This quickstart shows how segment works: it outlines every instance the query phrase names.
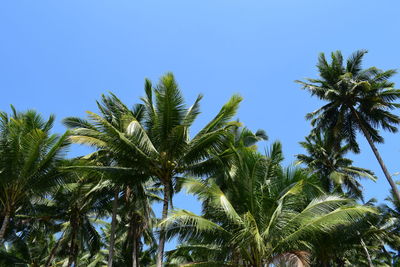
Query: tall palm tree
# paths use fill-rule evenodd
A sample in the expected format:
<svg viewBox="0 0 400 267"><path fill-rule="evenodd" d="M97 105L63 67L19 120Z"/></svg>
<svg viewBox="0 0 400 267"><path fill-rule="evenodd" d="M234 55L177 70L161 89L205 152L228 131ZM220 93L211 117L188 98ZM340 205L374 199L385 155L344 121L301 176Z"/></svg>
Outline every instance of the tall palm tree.
<svg viewBox="0 0 400 267"><path fill-rule="evenodd" d="M133 195L137 206L139 195L146 199L144 184L149 177L148 174L138 170L138 165L137 158L133 160L124 153L120 153L114 149L116 144L109 132L100 125L92 125L87 121L76 118L68 118L64 120L66 125L76 128L85 128L91 131L91 134L99 137L85 140L76 136L70 136L73 142L89 144L96 147L98 150L82 158L91 164L78 165L67 167L82 172L97 172L112 183L114 188L111 226L108 245L109 244L108 267L113 266L115 239L115 235L119 199L125 196L124 206L132 206L131 200ZM102 95L102 99L97 104L101 114L101 118L107 123L119 131L124 132L126 125L126 116L134 116L138 122L141 122L143 117L143 105L135 105L133 109L126 107L114 94L108 96ZM147 200L143 198L140 202L146 206ZM133 267L138 265L133 260ZM136 259L135 252L131 258ZM133 220L130 224L137 225ZM132 216L131 220L136 219Z"/></svg>
<svg viewBox="0 0 400 267"><path fill-rule="evenodd" d="M115 166L115 161L111 155L106 150L102 149L88 155L81 157L82 163L77 166L68 166L67 169L75 169L79 172L84 173L88 170L92 172L97 173L103 179L107 179L113 189L113 193L108 196L112 200L111 223L111 229L109 237L108 258L107 266L112 267L113 265L114 252L115 236L115 232L117 221L117 216L119 205L119 201L122 188L121 178L118 173L114 172L110 173L103 168L109 166Z"/></svg>
<svg viewBox="0 0 400 267"><path fill-rule="evenodd" d="M163 187L163 202L162 219L166 219L173 194L173 185L177 178L188 173L199 176L208 175L217 169L218 163L214 156L222 153L227 149L225 140L232 133L228 130L230 126L229 122L235 114L242 97L234 95L222 108L215 118L190 139L189 130L200 111L198 106L202 97L200 94L190 108L185 106L182 94L172 74L168 73L160 79L158 84L155 88L148 79L145 83L145 96L142 100L143 116L143 121L136 117L134 112L125 112L118 127L105 118L94 113L89 112L91 123L77 118L67 118L64 123L73 128L73 133L70 137L72 141L95 146L99 148L104 148L112 152L114 157L117 157L118 166L124 167L126 171L136 172L144 177L152 177L158 180ZM165 239L165 231L161 227L157 258L157 266L162 267Z"/></svg>
<svg viewBox="0 0 400 267"><path fill-rule="evenodd" d="M169 256L173 258L188 259L185 266L244 266L251 266L260 267L272 263L277 264L282 261L287 262L306 263L312 246L312 241L323 233L327 233L338 227L352 224L369 212L375 212L371 208L357 205L353 200L347 199L332 195L324 195L313 177L300 169L286 170L280 167L282 156L279 144L275 144L269 157L264 157L255 151L249 150L237 151L236 165L230 173L231 177L225 179L231 181L229 186L223 192L213 179L202 181L191 179L185 181L184 186L188 191L198 196L203 202L203 216L196 215L188 211L182 210L173 212L162 224L168 226L168 236L178 235L185 243L174 251Z"/></svg>
<svg viewBox="0 0 400 267"><path fill-rule="evenodd" d="M17 112L13 106L11 116L4 112L0 112L0 218L1 222L0 233L0 243L3 242L9 225L15 218L16 212L23 210L34 203L30 201L35 197L44 196L53 185L57 184L61 181L63 174L58 171L58 167L62 161L65 150L69 143L67 140L67 135L60 136L50 133L54 120L54 116L50 116L48 120L44 120L38 113L32 110L24 112Z"/></svg>
<svg viewBox="0 0 400 267"><path fill-rule="evenodd" d="M302 163L306 165L310 171L316 173L320 179L326 192L333 193L341 193L345 192L352 197L362 198L362 186L358 180L360 178L367 178L375 181L376 177L372 171L352 165L353 161L345 157L351 148L350 145L336 145L331 138L329 138L328 134L322 134L318 131L313 131L310 135L305 138L305 141L299 143L306 150L307 154L301 154L297 155L298 163Z"/></svg>
<svg viewBox="0 0 400 267"><path fill-rule="evenodd" d="M52 195L52 200L49 202L51 218L60 224L61 232L60 243L57 244L59 257L64 255L67 260L67 266L77 266L77 260L80 252L85 251L90 252L91 255L95 255L101 248L101 239L100 235L96 229L96 222L98 218L105 218L109 213L110 199L108 196L113 194L111 183L106 180L100 180L95 177L87 175L80 175L72 172L70 181L61 187Z"/></svg>
<svg viewBox="0 0 400 267"><path fill-rule="evenodd" d="M331 62L328 63L324 54L320 54L317 66L319 71L320 79L309 79L305 82L301 81L297 81L314 96L329 103L315 111L307 114L307 119L311 119L312 124L316 129L330 131L338 143L343 139L350 144L352 148L355 152L359 152L359 147L356 140L356 134L359 130L365 136L383 171L385 176L388 181L398 200L400 200L400 195L397 187L385 165L374 143L383 143L383 137L379 134L378 127L391 132L397 132L397 125L400 121L400 117L390 112L400 106L396 101L400 96L400 90L394 89L394 83L388 80L397 72L394 70L383 71L373 67L362 69L361 63L363 58L367 51L361 50L354 53L344 62L343 57L340 51L331 53Z"/></svg>

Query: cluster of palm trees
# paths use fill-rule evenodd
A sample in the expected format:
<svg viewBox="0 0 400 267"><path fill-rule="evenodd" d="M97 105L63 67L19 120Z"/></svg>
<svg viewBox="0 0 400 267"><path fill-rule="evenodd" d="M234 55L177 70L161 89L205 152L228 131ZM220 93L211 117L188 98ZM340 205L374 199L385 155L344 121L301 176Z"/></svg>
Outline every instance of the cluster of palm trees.
<svg viewBox="0 0 400 267"><path fill-rule="evenodd" d="M201 94L191 106L187 106L173 75L168 73L155 85L146 79L144 97L130 109L113 94L103 96L97 104L99 113L88 112L87 119L72 117L63 120L69 130L62 136L51 133L54 117L45 120L35 111L18 112L13 106L11 114L0 112L0 266L158 266L397 266L400 262L400 204L398 190L374 144L384 141L378 129L396 132L400 118L390 112L399 106L400 93L389 80L395 72L374 68L362 69L361 64L365 51L357 51L345 63L340 52L333 53L329 63L322 53L318 63L320 78L299 82L314 95L329 103L307 116L314 128L301 144L307 152L297 156L297 166L283 167L283 153L279 142L272 143L266 153L258 152L257 143L268 138L264 131L252 132L234 118L242 98L237 95L232 96L211 121L195 134L189 131L200 111ZM360 178L378 179L372 171L352 165L352 160L346 157L348 152L360 152L356 137L358 130L366 137L392 188L386 204L377 205L375 200L364 200ZM202 214L174 208L174 194L182 190L196 196L202 204ZM93 147L93 153L74 158L67 158L65 153L72 143ZM180 241L175 249L165 252L165 243L172 239ZM154 215L153 203L163 204L161 218Z"/></svg>

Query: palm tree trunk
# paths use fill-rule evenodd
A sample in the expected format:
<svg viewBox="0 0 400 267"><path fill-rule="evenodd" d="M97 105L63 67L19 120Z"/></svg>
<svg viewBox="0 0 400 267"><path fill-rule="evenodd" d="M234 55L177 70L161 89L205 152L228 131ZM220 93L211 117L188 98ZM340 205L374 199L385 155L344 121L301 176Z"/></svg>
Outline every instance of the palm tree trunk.
<svg viewBox="0 0 400 267"><path fill-rule="evenodd" d="M157 257L157 267L162 267L163 265L163 258L165 242L165 229L161 226L160 232L159 243ZM162 220L166 219L168 214L168 208L170 192L169 182L167 181L164 186L164 194L163 205Z"/></svg>
<svg viewBox="0 0 400 267"><path fill-rule="evenodd" d="M367 257L368 262L368 266L370 267L374 267L374 266L371 259L370 255L366 246L362 238L360 238L360 242Z"/></svg>
<svg viewBox="0 0 400 267"><path fill-rule="evenodd" d="M116 223L116 219L118 204L119 191L117 188L115 191L113 203L112 218L111 226L110 239L109 252L108 263L108 267L112 267L113 263L114 252L115 234Z"/></svg>
<svg viewBox="0 0 400 267"><path fill-rule="evenodd" d="M7 227L10 219L10 212L8 211L6 211L5 214L2 224L1 228L0 229L0 244L3 243L6 230Z"/></svg>
<svg viewBox="0 0 400 267"><path fill-rule="evenodd" d="M71 241L71 245L69 254L68 265L66 266L71 267L73 265L74 259L74 249L73 249L75 245L74 242L74 237Z"/></svg>
<svg viewBox="0 0 400 267"><path fill-rule="evenodd" d="M45 264L45 267L50 267L51 262L53 259L59 246L64 235L65 231L64 231L52 249Z"/></svg>
<svg viewBox="0 0 400 267"><path fill-rule="evenodd" d="M132 267L138 267L137 254L138 253L137 249L137 245L136 234L134 234L132 245Z"/></svg>
<svg viewBox="0 0 400 267"><path fill-rule="evenodd" d="M76 247L75 243L76 235L76 230L77 230L75 226L75 222L73 220L71 223L72 230L70 246L69 256L68 263L67 267L71 267L74 262L76 266L76 257L77 259L76 251L75 247Z"/></svg>
<svg viewBox="0 0 400 267"><path fill-rule="evenodd" d="M369 133L365 128L362 122L357 113L353 108L352 111L361 129L369 144L379 163L383 172L390 185L397 200L398 201L400 202L400 194L397 187L396 183L393 180L384 163Z"/></svg>

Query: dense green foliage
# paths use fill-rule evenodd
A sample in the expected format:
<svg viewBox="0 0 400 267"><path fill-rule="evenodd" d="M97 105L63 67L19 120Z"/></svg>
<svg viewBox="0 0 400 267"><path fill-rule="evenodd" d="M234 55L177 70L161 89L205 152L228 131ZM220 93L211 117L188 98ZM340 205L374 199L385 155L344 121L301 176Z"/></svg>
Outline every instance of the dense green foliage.
<svg viewBox="0 0 400 267"><path fill-rule="evenodd" d="M300 83L314 95L329 103L307 116L314 128L301 144L306 153L297 155L297 166L284 167L281 143L274 142L264 154L258 151L258 143L269 139L263 130L252 132L234 118L242 99L235 94L200 131L194 134L189 131L200 112L201 94L191 106L187 106L173 75L169 72L155 85L146 79L143 99L130 109L113 94L102 97L98 103L98 113L88 112L88 119L72 117L63 120L69 131L62 135L51 134L54 117L45 120L35 111L18 112L12 107L11 115L0 112L0 266L159 266L398 266L400 259L400 207L397 188L374 144L383 140L379 130L396 131L400 119L390 112L399 106L400 93L389 80L395 71L382 71L374 67L363 70L360 63L366 51L357 51L345 63L340 52L334 52L330 63L322 53L317 66L321 77ZM356 138L357 131L363 132L393 189L384 204L377 204L375 200L364 200L360 178L377 179L374 173L367 169L353 165L348 152L360 152ZM201 215L175 208L173 204L174 194L182 190L194 195L202 204ZM71 143L87 145L94 149L93 153L70 159L65 158L65 151ZM165 242L174 238L180 241L176 248L164 253ZM152 208L154 203L160 203L164 209L158 218Z"/></svg>

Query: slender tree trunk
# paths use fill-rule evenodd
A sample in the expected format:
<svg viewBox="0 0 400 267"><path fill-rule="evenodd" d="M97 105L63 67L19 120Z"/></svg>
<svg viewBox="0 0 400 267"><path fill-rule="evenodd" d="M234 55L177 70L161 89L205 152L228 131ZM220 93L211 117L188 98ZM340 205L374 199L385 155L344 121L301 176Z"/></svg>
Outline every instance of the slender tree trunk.
<svg viewBox="0 0 400 267"><path fill-rule="evenodd" d="M393 180L384 163L374 143L373 142L371 135L369 133L365 128L362 122L357 113L353 108L352 111L357 120L360 127L369 144L379 163L385 176L389 183L391 187L396 198L396 200L400 202L400 194L397 187L396 183Z"/></svg>
<svg viewBox="0 0 400 267"><path fill-rule="evenodd" d="M366 246L366 245L361 237L360 238L360 242L367 257L368 262L368 266L370 267L374 267L374 266L371 259L370 255Z"/></svg>
<svg viewBox="0 0 400 267"><path fill-rule="evenodd" d="M51 262L53 259L58 248L60 241L59 239L51 251L45 264L45 267L50 267L51 263Z"/></svg>
<svg viewBox="0 0 400 267"><path fill-rule="evenodd" d="M139 226L139 220L137 214L134 213L136 212L132 212L129 229L128 232L128 237L127 237L132 248L131 249L131 254L132 266L135 267L139 267L140 265L138 254L139 253L138 244L139 244L138 239L140 236L139 231L140 233Z"/></svg>
<svg viewBox="0 0 400 267"><path fill-rule="evenodd" d="M119 191L117 188L115 191L113 203L112 216L111 228L110 237L109 253L108 260L108 267L112 267L113 263L114 252L115 234L116 223L116 219L118 204Z"/></svg>
<svg viewBox="0 0 400 267"><path fill-rule="evenodd" d="M161 226L160 232L159 243L157 255L157 267L162 267L163 265L163 259L165 240L165 229ZM164 194L163 205L162 220L166 219L166 218L168 214L168 208L170 192L169 182L167 181L164 186Z"/></svg>
<svg viewBox="0 0 400 267"><path fill-rule="evenodd" d="M74 251L73 247L75 246L74 241L74 239L71 240L71 245L69 254L68 265L66 266L71 267L73 265L74 259Z"/></svg>
<svg viewBox="0 0 400 267"><path fill-rule="evenodd" d="M71 267L74 262L76 266L76 251L75 247L76 247L75 243L76 235L76 231L75 222L73 221L71 222L72 232L70 246L68 265L66 266Z"/></svg>
<svg viewBox="0 0 400 267"><path fill-rule="evenodd" d="M138 253L137 249L136 234L133 235L132 250L132 267L138 267L137 254Z"/></svg>
<svg viewBox="0 0 400 267"><path fill-rule="evenodd" d="M364 135L365 134L367 138L367 140L371 147L385 175L385 176L389 183L393 191L396 198L396 200L400 202L400 194L397 187L396 183L393 180L385 165L383 161L368 132L365 131Z"/></svg>
<svg viewBox="0 0 400 267"><path fill-rule="evenodd" d="M56 243L52 249L48 258L45 264L45 267L50 267L51 263L51 262L53 259L60 244L65 232L63 232L59 239L58 239Z"/></svg>
<svg viewBox="0 0 400 267"><path fill-rule="evenodd" d="M4 241L4 238L6 230L7 227L10 219L10 212L8 211L6 211L5 214L2 224L1 228L0 229L0 243L1 245Z"/></svg>

